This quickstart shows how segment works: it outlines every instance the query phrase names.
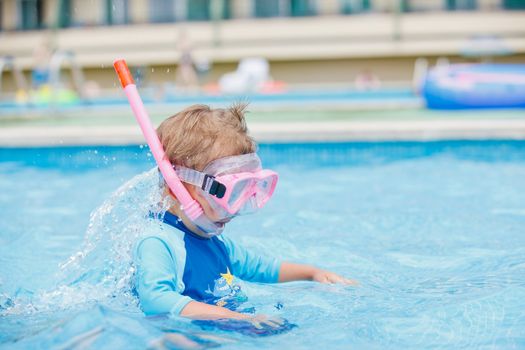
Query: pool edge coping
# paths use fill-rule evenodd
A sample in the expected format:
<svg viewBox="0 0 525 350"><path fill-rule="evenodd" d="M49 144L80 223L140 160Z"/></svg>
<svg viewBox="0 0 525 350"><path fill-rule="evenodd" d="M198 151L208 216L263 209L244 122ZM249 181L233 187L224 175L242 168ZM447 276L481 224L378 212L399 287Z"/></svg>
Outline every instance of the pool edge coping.
<svg viewBox="0 0 525 350"><path fill-rule="evenodd" d="M448 140L495 140L499 139L512 140L525 140L525 119L494 119L484 120L462 119L449 119L447 120L376 121L278 122L253 122L249 124L250 134L259 142L302 142L345 141L425 141ZM133 125L126 126L117 125L113 126L15 126L0 128L0 147L10 147L96 145L120 145L143 144L144 140L139 128Z"/></svg>

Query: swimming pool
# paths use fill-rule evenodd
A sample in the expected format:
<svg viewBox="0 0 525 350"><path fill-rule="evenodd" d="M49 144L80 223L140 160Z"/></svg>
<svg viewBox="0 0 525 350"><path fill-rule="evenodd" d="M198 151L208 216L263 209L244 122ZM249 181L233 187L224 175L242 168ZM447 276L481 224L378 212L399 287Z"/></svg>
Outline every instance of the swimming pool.
<svg viewBox="0 0 525 350"><path fill-rule="evenodd" d="M91 212L127 180L151 168L154 163L145 147L79 147L16 149L0 148L0 338L0 348L136 348L155 347L168 333L183 348L180 337L185 336L203 348L219 345L229 349L264 348L312 349L385 348L525 348L525 141L444 141L439 142L326 143L318 144L262 144L260 149L263 162L280 173L280 181L273 200L257 215L238 218L225 231L248 247L287 259L319 265L360 281L361 287L329 286L303 282L276 285L244 284L251 303L259 312L280 315L299 326L284 334L266 337L257 337L202 327L186 320L145 319L131 297L116 287L113 293L101 293L102 288L76 284L79 279L99 281L111 274L108 269L121 263L119 252L106 244L112 233L92 240L91 255L80 261L82 277L57 274L58 266L81 249L85 232L93 233L93 226L87 229ZM113 216L105 227L118 228L122 218ZM60 278L73 279L69 289L60 284Z"/></svg>

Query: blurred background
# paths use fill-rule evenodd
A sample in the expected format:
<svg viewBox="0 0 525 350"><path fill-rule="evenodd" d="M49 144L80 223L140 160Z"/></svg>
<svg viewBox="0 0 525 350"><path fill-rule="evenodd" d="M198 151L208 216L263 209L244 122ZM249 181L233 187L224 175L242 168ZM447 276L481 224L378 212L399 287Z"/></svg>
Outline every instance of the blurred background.
<svg viewBox="0 0 525 350"><path fill-rule="evenodd" d="M1 0L0 12L0 123L11 125L19 121L65 118L80 123L122 123L130 117L129 108L118 84L111 64L116 57L124 57L128 62L154 119L162 119L186 105L198 102L221 106L240 99L250 101L254 120L319 120L427 118L427 109L524 108L525 102L525 0L165 0ZM522 110L502 113L514 119Z"/></svg>

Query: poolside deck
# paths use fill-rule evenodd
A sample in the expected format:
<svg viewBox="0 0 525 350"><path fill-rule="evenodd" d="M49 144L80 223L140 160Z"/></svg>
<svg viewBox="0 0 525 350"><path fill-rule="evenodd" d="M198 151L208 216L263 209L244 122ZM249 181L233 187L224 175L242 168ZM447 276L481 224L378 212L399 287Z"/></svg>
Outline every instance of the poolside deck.
<svg viewBox="0 0 525 350"><path fill-rule="evenodd" d="M413 109L355 110L309 110L257 111L248 114L247 119L251 134L260 142L272 142L359 141L418 140L467 140L500 139L525 140L525 110L435 111L431 111L419 108ZM78 114L58 111L52 114L6 117L0 118L0 146L7 147L75 145L118 145L139 144L144 142L139 129L136 125L130 111L108 111L104 113L85 111ZM169 114L161 109L152 109L153 124L157 124Z"/></svg>

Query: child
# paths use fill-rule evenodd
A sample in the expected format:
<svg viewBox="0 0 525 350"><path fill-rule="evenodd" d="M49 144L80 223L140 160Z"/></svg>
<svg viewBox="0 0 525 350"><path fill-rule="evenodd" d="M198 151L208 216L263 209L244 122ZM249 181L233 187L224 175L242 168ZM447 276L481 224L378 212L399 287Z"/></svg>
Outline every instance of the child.
<svg viewBox="0 0 525 350"><path fill-rule="evenodd" d="M208 225L191 221L181 209L174 194L165 185L165 192L175 203L163 216L163 224L140 241L135 249L136 279L136 288L143 311L149 315L169 313L199 320L230 319L247 320L257 327L263 325L274 327L279 325L279 320L239 312L239 306L247 299L236 279L268 283L307 280L328 283L354 284L352 280L346 279L334 273L306 265L289 263L257 255L246 250L221 233L226 223L236 216L261 207L270 198L278 176L270 170L263 170L256 154L256 143L248 136L244 116L244 106L235 106L229 109L212 109L203 105L194 105L165 120L156 131L168 158L191 196L201 205L208 220ZM247 183L257 183L258 187L245 198ZM228 203L221 203L220 198L228 199ZM233 182L225 182L228 175Z"/></svg>

